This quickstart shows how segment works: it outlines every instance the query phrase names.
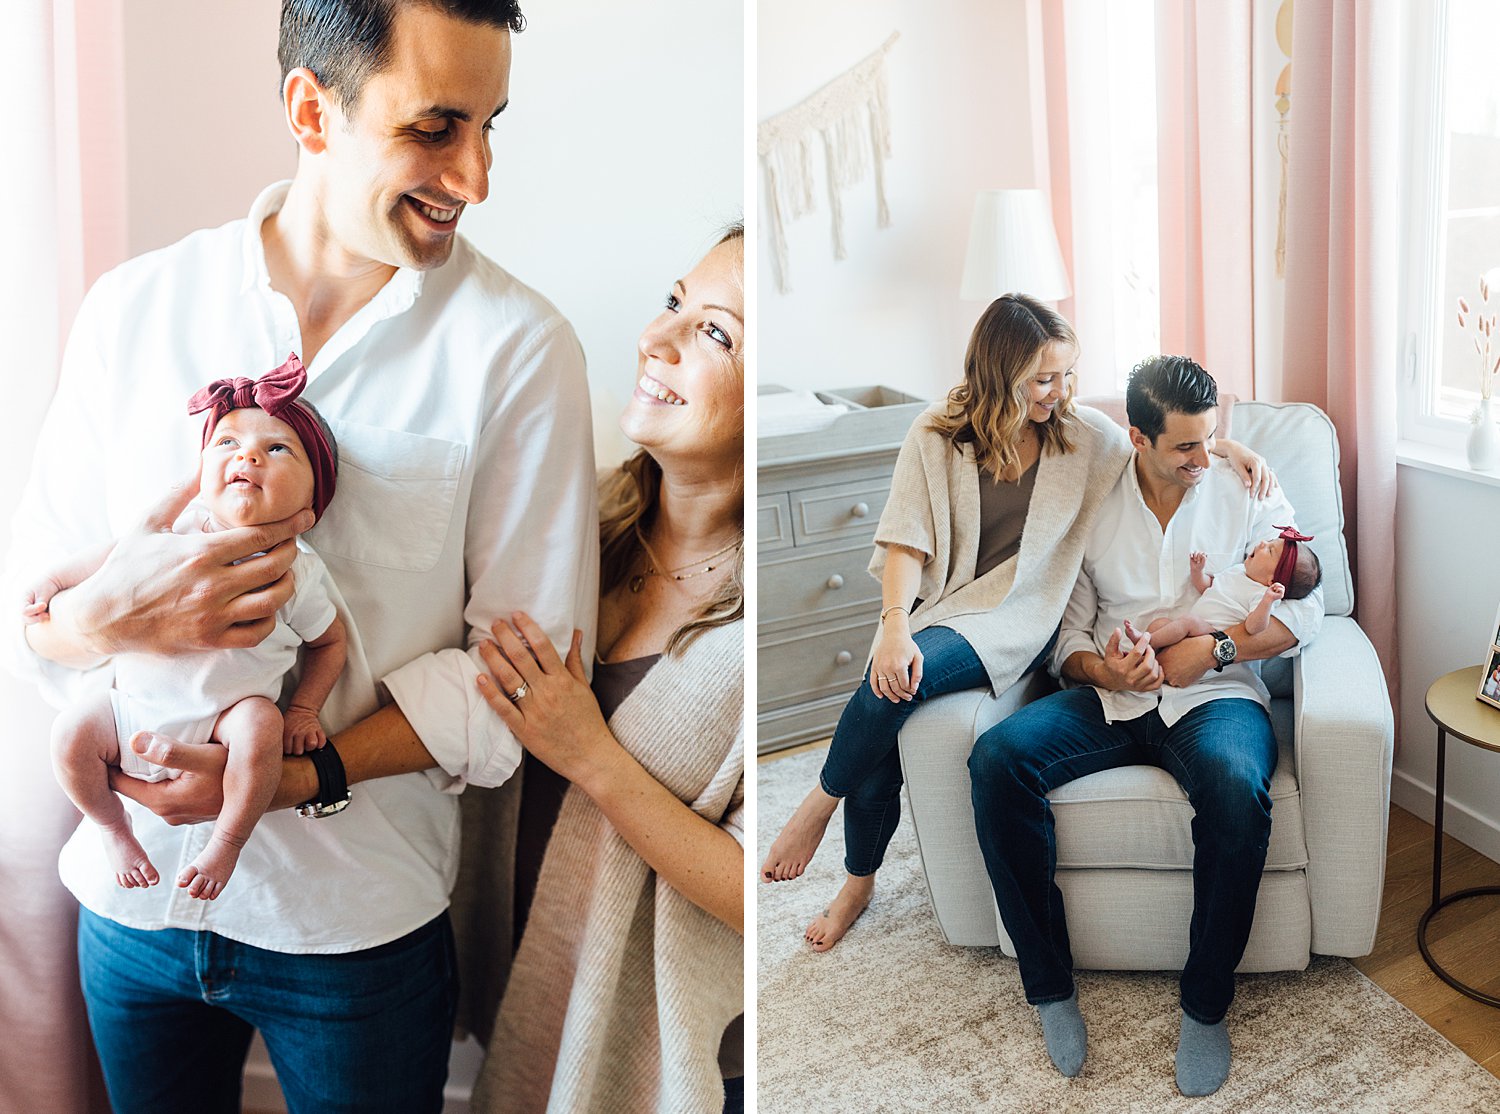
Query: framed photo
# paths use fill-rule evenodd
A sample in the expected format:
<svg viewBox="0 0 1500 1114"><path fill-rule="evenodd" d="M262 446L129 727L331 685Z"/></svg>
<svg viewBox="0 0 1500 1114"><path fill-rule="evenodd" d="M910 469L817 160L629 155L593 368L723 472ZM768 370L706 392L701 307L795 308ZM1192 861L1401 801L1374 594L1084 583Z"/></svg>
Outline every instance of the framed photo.
<svg viewBox="0 0 1500 1114"><path fill-rule="evenodd" d="M1492 626L1492 634L1491 643L1485 653L1477 698L1481 701L1500 709L1500 611L1497 611L1496 621Z"/></svg>

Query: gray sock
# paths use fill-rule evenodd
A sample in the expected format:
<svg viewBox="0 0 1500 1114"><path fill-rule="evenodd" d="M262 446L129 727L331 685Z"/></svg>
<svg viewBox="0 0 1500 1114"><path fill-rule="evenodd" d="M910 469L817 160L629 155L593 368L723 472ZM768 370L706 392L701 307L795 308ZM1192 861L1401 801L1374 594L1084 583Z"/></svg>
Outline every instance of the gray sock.
<svg viewBox="0 0 1500 1114"><path fill-rule="evenodd" d="M1037 1008L1040 1015L1047 1052L1060 1073L1068 1078L1079 1075L1086 1053L1086 1026L1077 1005L1077 990L1066 1000L1040 1004Z"/></svg>
<svg viewBox="0 0 1500 1114"><path fill-rule="evenodd" d="M1204 1025L1183 1012L1179 1044L1176 1056L1176 1079L1179 1090L1185 1096L1204 1096L1214 1093L1225 1081L1229 1072L1231 1053L1226 1021L1222 1019L1216 1025Z"/></svg>

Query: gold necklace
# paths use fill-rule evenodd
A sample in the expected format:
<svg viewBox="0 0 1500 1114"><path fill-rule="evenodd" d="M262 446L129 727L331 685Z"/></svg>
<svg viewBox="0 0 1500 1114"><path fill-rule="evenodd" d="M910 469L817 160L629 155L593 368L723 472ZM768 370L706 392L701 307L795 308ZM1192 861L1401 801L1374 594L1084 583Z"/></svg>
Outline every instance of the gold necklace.
<svg viewBox="0 0 1500 1114"><path fill-rule="evenodd" d="M659 569L655 566L663 564L654 552L637 525L633 528L637 539L650 561L645 571L631 577L628 582L631 593L638 593L643 589L646 579L651 576L669 576L675 581L683 581L712 572L719 566L714 559L737 549L744 543L742 537L708 555L691 561L672 569ZM699 565L705 566L692 572L683 571Z"/></svg>

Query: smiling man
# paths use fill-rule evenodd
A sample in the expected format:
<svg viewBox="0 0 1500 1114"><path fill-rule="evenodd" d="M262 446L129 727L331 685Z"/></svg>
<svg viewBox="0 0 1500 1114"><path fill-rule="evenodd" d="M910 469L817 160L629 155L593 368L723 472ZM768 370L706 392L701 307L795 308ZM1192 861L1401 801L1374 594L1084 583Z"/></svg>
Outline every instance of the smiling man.
<svg viewBox="0 0 1500 1114"><path fill-rule="evenodd" d="M1087 1037L1075 990L1062 895L1055 882L1056 839L1048 792L1099 770L1138 764L1158 765L1178 779L1195 810L1194 906L1190 951L1180 982L1181 1025L1176 1082L1185 1095L1211 1094L1227 1078L1231 1051L1224 1019L1234 994L1234 972L1248 940L1270 831L1269 783L1278 758L1265 687L1247 662L1297 651L1316 634L1323 614L1322 591L1279 604L1265 631L1251 636L1240 626L1183 640L1156 657L1146 634L1135 647L1123 639L1124 624L1183 613L1198 596L1190 575L1190 553L1204 551L1216 568L1234 564L1258 541L1294 519L1281 491L1258 503L1226 463L1210 456L1216 432L1217 385L1204 369L1184 356L1147 359L1132 372L1125 400L1135 454L1097 514L1053 655L1053 667L1072 687L1026 706L981 736L970 757L976 827L1001 916L1015 947L1027 1002L1038 1006L1048 1052L1063 1075L1077 1075L1084 1061Z"/></svg>
<svg viewBox="0 0 1500 1114"><path fill-rule="evenodd" d="M260 643L293 588L288 570L312 514L190 538L167 529L197 485L185 400L215 377L258 377L297 353L309 369L306 395L329 419L343 452L338 501L306 536L328 565L351 632L349 665L324 710L333 741L315 756L286 758L277 795L223 895L207 909L169 881L205 842L221 802L222 748L152 742L148 757L186 773L156 786L122 780L136 835L168 882L128 891L106 883L98 837L81 828L62 853L61 876L82 904L79 945L85 998L115 1111L237 1111L244 1058L254 1029L262 1032L292 1111L439 1111L457 993L447 904L457 869L457 789L506 782L521 759L516 741L476 695L474 645L496 617L525 609L564 650L580 626L591 658L598 547L587 387L577 338L557 311L457 235L465 210L488 195L492 128L509 101L511 37L523 24L515 3L478 0L285 0L281 21L282 109L299 154L295 179L267 187L246 218L128 262L99 280L79 311L17 523L11 575L117 537L105 567L53 601L49 622L10 631L11 658L61 706L111 682L111 656L127 650L159 655ZM489 848L497 887L507 886L510 847Z"/></svg>

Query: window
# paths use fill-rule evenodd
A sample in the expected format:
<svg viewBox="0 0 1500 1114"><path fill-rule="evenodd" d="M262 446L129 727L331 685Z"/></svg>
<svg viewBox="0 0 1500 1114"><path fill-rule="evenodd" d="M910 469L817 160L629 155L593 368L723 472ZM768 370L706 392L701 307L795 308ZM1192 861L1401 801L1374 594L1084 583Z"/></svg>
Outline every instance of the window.
<svg viewBox="0 0 1500 1114"><path fill-rule="evenodd" d="M1402 294L1404 353L1400 431L1403 438L1456 446L1480 396L1481 359L1474 346L1476 315L1500 315L1500 84L1494 81L1494 44L1500 40L1500 6L1489 0L1447 0L1419 13L1407 39L1411 49L1409 142L1402 149L1411 152L1408 187L1405 284ZM1461 329L1457 310L1460 296L1471 309ZM1480 302L1480 276L1489 286L1488 304ZM1500 331L1497 327L1490 362L1500 355Z"/></svg>

